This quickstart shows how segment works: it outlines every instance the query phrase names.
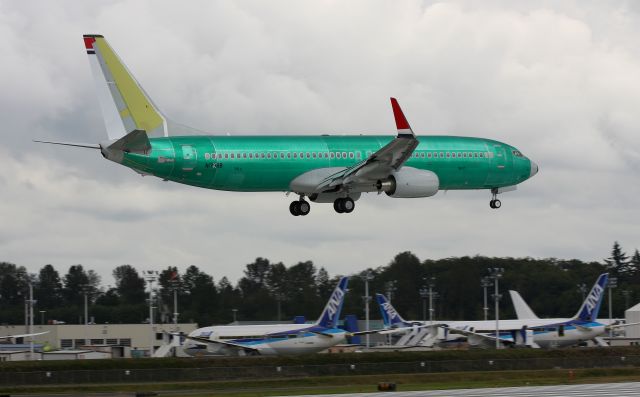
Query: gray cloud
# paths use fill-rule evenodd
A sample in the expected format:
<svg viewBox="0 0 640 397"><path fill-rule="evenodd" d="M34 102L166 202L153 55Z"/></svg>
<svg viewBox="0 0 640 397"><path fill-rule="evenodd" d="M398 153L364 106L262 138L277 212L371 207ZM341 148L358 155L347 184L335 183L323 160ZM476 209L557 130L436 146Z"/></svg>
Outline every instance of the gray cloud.
<svg viewBox="0 0 640 397"><path fill-rule="evenodd" d="M635 2L492 2L357 1L342 3L279 1L162 2L158 1L0 2L0 119L4 122L0 134L1 260L11 260L34 270L49 262L63 269L80 262L107 276L113 266L127 262L141 268L196 264L217 276L240 277L242 265L260 256L289 263L310 259L335 274L386 264L397 251L410 250L425 258L473 254L602 259L616 239L628 250L640 246L638 165L640 141L640 54L635 38L640 36L640 19ZM97 151L40 146L29 142L35 138L96 142L104 138L104 129L80 35L91 32L104 34L160 107L175 120L215 133L393 133L394 127L387 97L397 95L416 132L490 137L513 144L541 165L541 173L504 197L501 211L490 211L487 192L447 192L430 199L400 200L366 194L352 216L337 216L329 205L314 205L308 218L293 218L287 213L288 200L280 193L235 193L208 191L144 177L102 159Z"/></svg>

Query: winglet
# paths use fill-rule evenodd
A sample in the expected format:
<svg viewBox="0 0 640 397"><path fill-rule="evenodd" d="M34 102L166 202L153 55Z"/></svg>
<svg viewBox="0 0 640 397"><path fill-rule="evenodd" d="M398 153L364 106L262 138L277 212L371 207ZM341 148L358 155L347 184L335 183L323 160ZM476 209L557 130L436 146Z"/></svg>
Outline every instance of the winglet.
<svg viewBox="0 0 640 397"><path fill-rule="evenodd" d="M395 120L398 131L398 137L402 137L411 138L416 137L412 130L403 112L398 103L397 99L392 97L391 102Z"/></svg>

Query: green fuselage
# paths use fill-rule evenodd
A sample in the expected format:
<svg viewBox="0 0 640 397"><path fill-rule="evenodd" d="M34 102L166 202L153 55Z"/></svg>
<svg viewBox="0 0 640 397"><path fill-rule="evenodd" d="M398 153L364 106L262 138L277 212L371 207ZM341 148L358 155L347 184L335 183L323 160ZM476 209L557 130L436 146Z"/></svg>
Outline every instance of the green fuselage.
<svg viewBox="0 0 640 397"><path fill-rule="evenodd" d="M394 136L285 136L179 136L150 139L152 150L146 155L125 152L122 164L138 171L172 181L212 189L234 191L289 191L291 181L303 173L319 168L338 167L349 167L367 158L392 140ZM405 166L434 172L439 177L440 190L461 189L485 189L516 185L531 177L531 161L512 146L490 139L447 136L423 136L418 138L420 143Z"/></svg>

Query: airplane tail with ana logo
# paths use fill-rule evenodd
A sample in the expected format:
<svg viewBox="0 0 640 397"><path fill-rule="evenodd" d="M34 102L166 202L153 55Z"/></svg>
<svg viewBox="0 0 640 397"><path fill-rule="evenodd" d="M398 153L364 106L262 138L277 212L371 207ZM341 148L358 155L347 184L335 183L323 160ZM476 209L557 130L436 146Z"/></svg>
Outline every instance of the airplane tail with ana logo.
<svg viewBox="0 0 640 397"><path fill-rule="evenodd" d="M330 297L316 324L316 325L327 328L335 328L337 327L345 297L347 291L348 277L342 277Z"/></svg>
<svg viewBox="0 0 640 397"><path fill-rule="evenodd" d="M385 328L402 326L406 326L411 325L403 319L384 295L377 293L376 296L376 300L380 308Z"/></svg>
<svg viewBox="0 0 640 397"><path fill-rule="evenodd" d="M598 315L605 293L605 289L608 282L608 272L600 275L590 291L575 317L577 319L582 321L591 322L595 321Z"/></svg>

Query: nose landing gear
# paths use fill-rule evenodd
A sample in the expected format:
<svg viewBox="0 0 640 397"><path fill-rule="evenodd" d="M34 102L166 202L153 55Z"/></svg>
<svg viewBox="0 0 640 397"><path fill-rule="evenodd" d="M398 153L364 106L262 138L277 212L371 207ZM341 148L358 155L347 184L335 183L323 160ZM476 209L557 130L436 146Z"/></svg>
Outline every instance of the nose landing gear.
<svg viewBox="0 0 640 397"><path fill-rule="evenodd" d="M497 209L501 207L501 201L498 199L497 198L498 191L495 187L491 190L492 194L492 198L490 201L490 207L493 209Z"/></svg>

